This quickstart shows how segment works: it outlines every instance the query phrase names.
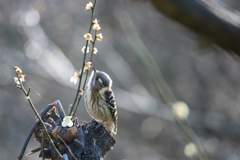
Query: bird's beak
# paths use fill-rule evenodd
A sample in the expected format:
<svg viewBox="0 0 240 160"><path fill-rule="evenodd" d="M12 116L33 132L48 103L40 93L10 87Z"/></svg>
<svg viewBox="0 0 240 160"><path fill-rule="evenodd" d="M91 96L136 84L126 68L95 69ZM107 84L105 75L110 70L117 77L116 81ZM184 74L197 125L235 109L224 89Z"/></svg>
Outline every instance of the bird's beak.
<svg viewBox="0 0 240 160"><path fill-rule="evenodd" d="M96 67L93 67L94 73L94 78L96 76L96 72L97 72L95 68Z"/></svg>
<svg viewBox="0 0 240 160"><path fill-rule="evenodd" d="M93 71L94 71L92 79L92 84L94 87L95 83L96 76L97 70L94 68L96 67L93 67Z"/></svg>

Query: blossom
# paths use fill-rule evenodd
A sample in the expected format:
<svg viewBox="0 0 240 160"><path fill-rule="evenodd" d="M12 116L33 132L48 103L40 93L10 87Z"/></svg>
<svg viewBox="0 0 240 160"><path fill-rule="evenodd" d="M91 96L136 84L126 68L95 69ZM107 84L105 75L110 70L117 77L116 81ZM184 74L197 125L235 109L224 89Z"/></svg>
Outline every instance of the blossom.
<svg viewBox="0 0 240 160"><path fill-rule="evenodd" d="M101 33L97 35L96 36L97 40L101 41L103 38L102 33Z"/></svg>
<svg viewBox="0 0 240 160"><path fill-rule="evenodd" d="M91 23L96 24L98 24L99 21L96 19Z"/></svg>
<svg viewBox="0 0 240 160"><path fill-rule="evenodd" d="M31 98L29 97L28 95L26 98L27 100Z"/></svg>
<svg viewBox="0 0 240 160"><path fill-rule="evenodd" d="M79 91L80 95L83 95L83 91L84 92L81 88Z"/></svg>
<svg viewBox="0 0 240 160"><path fill-rule="evenodd" d="M25 82L25 76L27 75L20 75L19 77L22 82Z"/></svg>
<svg viewBox="0 0 240 160"><path fill-rule="evenodd" d="M72 83L76 84L79 77L79 76L80 75L75 72L73 76L70 78L70 82L74 82Z"/></svg>
<svg viewBox="0 0 240 160"><path fill-rule="evenodd" d="M85 65L83 73L84 72L86 72L84 71L90 70L91 66L91 62L87 62Z"/></svg>
<svg viewBox="0 0 240 160"><path fill-rule="evenodd" d="M22 71L19 67L15 66L14 67L16 72L19 76L22 72Z"/></svg>
<svg viewBox="0 0 240 160"><path fill-rule="evenodd" d="M192 157L193 157L198 154L198 150L196 145L193 143L189 143L185 146L184 151L184 153L186 156L191 158Z"/></svg>
<svg viewBox="0 0 240 160"><path fill-rule="evenodd" d="M18 85L19 85L21 80L21 82L24 82L25 80L25 75L21 75L18 77L14 77L15 84L16 82L17 84ZM19 80L20 80L20 81L19 82Z"/></svg>
<svg viewBox="0 0 240 160"><path fill-rule="evenodd" d="M18 77L14 77L15 82L18 86L20 83Z"/></svg>
<svg viewBox="0 0 240 160"><path fill-rule="evenodd" d="M84 35L85 39L87 40L91 40L92 39L92 35L89 33L88 33Z"/></svg>
<svg viewBox="0 0 240 160"><path fill-rule="evenodd" d="M98 51L96 47L93 48L93 53L96 54L97 54Z"/></svg>
<svg viewBox="0 0 240 160"><path fill-rule="evenodd" d="M83 45L82 52L85 53L85 47L86 49L85 45L84 47ZM88 46L87 49L86 53L90 52L89 51L89 47Z"/></svg>
<svg viewBox="0 0 240 160"><path fill-rule="evenodd" d="M94 42L93 39L89 39L91 40L88 40L88 44L90 44Z"/></svg>
<svg viewBox="0 0 240 160"><path fill-rule="evenodd" d="M97 31L101 29L100 25L98 24L94 24L93 27L94 30Z"/></svg>
<svg viewBox="0 0 240 160"><path fill-rule="evenodd" d="M63 119L62 126L63 127L68 127L66 126L71 127L73 126L73 123L71 119L72 119L72 116L67 116Z"/></svg>
<svg viewBox="0 0 240 160"><path fill-rule="evenodd" d="M90 1L86 6L86 10L94 8L93 7L93 5Z"/></svg>
<svg viewBox="0 0 240 160"><path fill-rule="evenodd" d="M180 101L175 103L174 103L172 107L172 111L175 116L182 120L188 119L187 118L189 114L189 109L186 103Z"/></svg>

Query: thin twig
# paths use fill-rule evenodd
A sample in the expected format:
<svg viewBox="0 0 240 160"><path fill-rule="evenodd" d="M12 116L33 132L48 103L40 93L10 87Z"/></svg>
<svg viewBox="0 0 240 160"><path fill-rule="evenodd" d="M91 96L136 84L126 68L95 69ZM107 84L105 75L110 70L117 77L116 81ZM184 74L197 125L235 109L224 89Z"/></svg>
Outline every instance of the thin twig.
<svg viewBox="0 0 240 160"><path fill-rule="evenodd" d="M39 123L38 122L40 121L36 121L36 123L35 121L31 128L24 143L24 144L18 157L18 160L22 160L22 158L26 149L26 148L33 133L36 129L36 127L37 127Z"/></svg>
<svg viewBox="0 0 240 160"><path fill-rule="evenodd" d="M29 151L31 152L25 155L28 156L29 156L41 150L41 147L36 148Z"/></svg>
<svg viewBox="0 0 240 160"><path fill-rule="evenodd" d="M78 101L75 109L72 115L73 115L73 118L77 110L81 100L82 96L81 94L80 97L79 96ZM84 91L85 89L85 87L88 75L89 71L87 71L87 72L84 83L83 88Z"/></svg>
<svg viewBox="0 0 240 160"><path fill-rule="evenodd" d="M96 40L97 36L96 35L97 35L97 31L95 31L95 36L92 47L91 58L90 57L90 62L92 62L93 53ZM80 95L80 97L78 99L77 105L72 115L73 115L73 118L76 112L78 107L81 100L82 95ZM87 71L87 74L84 81L83 90L85 90L85 86L87 81L89 71Z"/></svg>
<svg viewBox="0 0 240 160"><path fill-rule="evenodd" d="M42 148L41 146L42 150L42 160L45 160L44 153L44 142L45 134L43 130L42 137L42 144L41 142Z"/></svg>
<svg viewBox="0 0 240 160"><path fill-rule="evenodd" d="M91 55L90 62L92 62L93 53L96 40L97 36L97 31L95 31L95 37L93 42Z"/></svg>
<svg viewBox="0 0 240 160"><path fill-rule="evenodd" d="M62 157L62 156L57 149L54 144L48 132L48 130L47 130L45 125L39 114L33 104L29 96L27 96L27 93L22 83L22 82L18 76L18 79L20 83L20 88L18 89L21 89L25 95L29 103L35 114L39 120L43 127L44 131L45 131L50 142L53 148L57 154L61 157Z"/></svg>
<svg viewBox="0 0 240 160"><path fill-rule="evenodd" d="M61 137L62 136L58 135L58 138L62 139L61 140L67 148L68 149L70 154L74 157L75 160L77 160L77 159L73 154L71 150L65 142Z"/></svg>
<svg viewBox="0 0 240 160"><path fill-rule="evenodd" d="M71 103L68 108L68 115L70 115L73 107Z"/></svg>
<svg viewBox="0 0 240 160"><path fill-rule="evenodd" d="M30 152L37 152L41 150L41 147L37 147L39 148L31 149Z"/></svg>
<svg viewBox="0 0 240 160"><path fill-rule="evenodd" d="M18 160L21 160L23 156L27 146L31 137L33 133L36 129L36 128L39 124L39 120L36 120L32 126L28 134L23 146L21 151L18 157ZM58 100L54 102L55 103L50 104L43 110L39 113L40 117L43 115L45 115L52 107L58 103L60 103ZM18 88L21 86L16 87Z"/></svg>
<svg viewBox="0 0 240 160"><path fill-rule="evenodd" d="M148 50L143 43L135 30L131 20L128 16L127 14L123 13L117 18L121 19L119 21L130 43L137 54L145 66L149 75L159 94L162 98L163 102L165 102L167 107L171 110L172 110L172 104L177 101L176 97L175 97L167 83L159 68L154 59L151 55ZM188 124L187 121L182 121L178 119L178 118L174 116L174 119L181 132L183 133L185 138L186 138L187 143L192 142L196 144L198 148L200 157L197 158L201 159L208 160L208 158L205 153L202 149L200 144L197 139L194 132Z"/></svg>
<svg viewBox="0 0 240 160"><path fill-rule="evenodd" d="M31 91L31 87L30 86L26 96L29 96Z"/></svg>
<svg viewBox="0 0 240 160"><path fill-rule="evenodd" d="M85 47L84 54L83 62L81 71L82 71L80 75L80 78L77 91L74 101L72 105L72 108L70 113L69 116L72 114L73 109L75 106L78 96L79 96L79 92L81 84L83 73L84 68L85 64L86 57L86 53L88 45L88 41L87 39ZM92 28L93 22L93 18L95 6L96 4L96 0L94 2L94 4L92 10L91 20L89 29L88 33L90 33Z"/></svg>

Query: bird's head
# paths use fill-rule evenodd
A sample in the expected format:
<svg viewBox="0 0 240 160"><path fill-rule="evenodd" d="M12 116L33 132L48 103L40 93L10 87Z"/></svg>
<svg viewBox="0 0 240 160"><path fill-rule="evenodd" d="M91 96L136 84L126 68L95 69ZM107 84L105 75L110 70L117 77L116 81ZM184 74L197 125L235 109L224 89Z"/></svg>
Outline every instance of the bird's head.
<svg viewBox="0 0 240 160"><path fill-rule="evenodd" d="M91 86L92 90L98 91L103 90L101 89L107 90L111 89L112 83L112 81L108 74L102 71L100 71L96 70L93 66L93 69L90 79Z"/></svg>

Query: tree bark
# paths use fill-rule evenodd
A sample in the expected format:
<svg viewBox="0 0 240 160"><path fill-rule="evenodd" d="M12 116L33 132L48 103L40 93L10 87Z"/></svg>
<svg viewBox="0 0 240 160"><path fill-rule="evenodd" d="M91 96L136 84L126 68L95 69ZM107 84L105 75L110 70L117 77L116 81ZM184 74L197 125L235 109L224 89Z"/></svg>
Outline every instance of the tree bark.
<svg viewBox="0 0 240 160"><path fill-rule="evenodd" d="M58 160L101 160L109 150L111 150L116 142L115 140L103 124L93 120L89 122L84 122L80 125L78 124L78 120L76 117L73 121L73 127L62 127L61 124L65 116L65 114L60 102L58 100L53 103L47 106L44 110L39 113L40 114L51 137L55 145L58 150L65 158L60 158L54 151L54 150L50 144L49 140L44 134L43 127L38 120L36 121L31 129L28 137L26 141L20 154L19 159L21 160L26 147L29 140L33 132L34 133L35 141L38 141L42 147L39 157L45 156L43 157L47 159Z"/></svg>

